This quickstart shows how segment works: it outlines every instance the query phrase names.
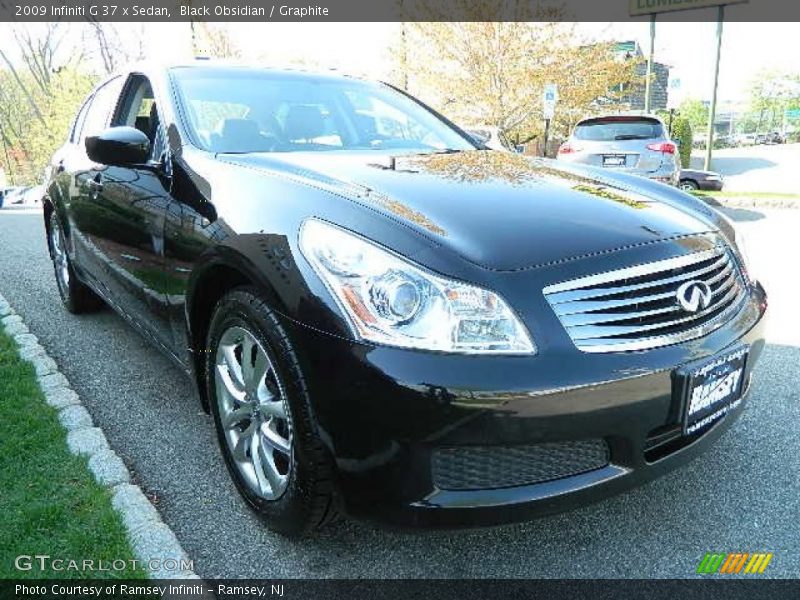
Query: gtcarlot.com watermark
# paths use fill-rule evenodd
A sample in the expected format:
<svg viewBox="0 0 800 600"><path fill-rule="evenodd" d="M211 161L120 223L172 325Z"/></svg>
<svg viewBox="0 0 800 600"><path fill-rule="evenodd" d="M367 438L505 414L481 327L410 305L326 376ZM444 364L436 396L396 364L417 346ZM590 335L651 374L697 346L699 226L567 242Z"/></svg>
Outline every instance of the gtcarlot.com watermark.
<svg viewBox="0 0 800 600"><path fill-rule="evenodd" d="M89 558L75 559L38 554L36 555L20 555L15 558L15 568L20 571L43 571L48 570L56 572L80 572L84 573L125 571L129 569L145 569L150 571L171 572L194 571L193 560L175 559L171 558L143 560L133 559L95 559Z"/></svg>

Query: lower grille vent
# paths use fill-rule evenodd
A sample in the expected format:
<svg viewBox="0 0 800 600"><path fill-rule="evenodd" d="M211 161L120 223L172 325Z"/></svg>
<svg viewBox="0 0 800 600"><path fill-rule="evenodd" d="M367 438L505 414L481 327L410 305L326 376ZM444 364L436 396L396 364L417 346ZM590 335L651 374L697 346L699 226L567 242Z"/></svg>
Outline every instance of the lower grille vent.
<svg viewBox="0 0 800 600"><path fill-rule="evenodd" d="M470 490L504 488L546 482L583 473L604 467L609 464L609 451L604 439L502 447L465 447L435 450L433 456L433 477L435 485L441 490Z"/></svg>

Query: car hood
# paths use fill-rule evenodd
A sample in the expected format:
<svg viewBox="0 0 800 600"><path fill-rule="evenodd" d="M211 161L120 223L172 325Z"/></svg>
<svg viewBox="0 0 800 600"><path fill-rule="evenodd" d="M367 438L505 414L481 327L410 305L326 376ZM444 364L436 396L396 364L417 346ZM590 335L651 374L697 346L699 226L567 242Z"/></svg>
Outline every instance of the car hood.
<svg viewBox="0 0 800 600"><path fill-rule="evenodd" d="M514 153L478 150L454 153L390 156L367 153L287 153L224 155L220 159L295 180L327 190L381 212L448 247L472 263L494 270L516 270L574 257L709 231L712 227L690 209L667 199L620 183L614 176L605 177L593 170L522 156ZM664 187L666 196L674 192Z"/></svg>

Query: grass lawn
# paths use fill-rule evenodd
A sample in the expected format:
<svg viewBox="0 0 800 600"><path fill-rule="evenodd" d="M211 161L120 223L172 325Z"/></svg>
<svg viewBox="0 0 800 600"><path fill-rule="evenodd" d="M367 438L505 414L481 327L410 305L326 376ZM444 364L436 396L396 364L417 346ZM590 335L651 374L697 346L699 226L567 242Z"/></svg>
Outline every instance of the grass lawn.
<svg viewBox="0 0 800 600"><path fill-rule="evenodd" d="M82 577L145 578L145 570L137 569L84 572L73 570L18 571L15 567L15 558L20 555L49 555L52 559L63 558L65 570L71 558L80 564L85 559L110 565L113 560L125 560L129 566L134 558L121 519L111 506L109 492L97 484L88 470L86 459L70 455L66 445L66 434L59 423L56 410L46 404L35 380L33 367L18 358L13 341L0 328L0 516L0 578L78 578Z"/></svg>
<svg viewBox="0 0 800 600"><path fill-rule="evenodd" d="M786 199L800 201L800 194L764 192L740 192L726 191L695 191L694 194L700 196L709 196L719 198L723 198L727 197L734 198L773 199Z"/></svg>

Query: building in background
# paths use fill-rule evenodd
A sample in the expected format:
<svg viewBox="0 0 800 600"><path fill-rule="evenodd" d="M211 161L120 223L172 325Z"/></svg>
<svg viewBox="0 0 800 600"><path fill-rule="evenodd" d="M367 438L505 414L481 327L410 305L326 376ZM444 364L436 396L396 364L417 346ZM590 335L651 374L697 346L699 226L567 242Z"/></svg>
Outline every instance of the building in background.
<svg viewBox="0 0 800 600"><path fill-rule="evenodd" d="M616 44L616 51L622 59L637 61L635 74L641 81L630 88L619 100L619 104L623 105L629 110L643 111L645 106L645 84L644 80L647 72L647 60L638 42L634 41L624 41ZM654 76L651 87L651 112L658 110L663 110L667 109L670 66L665 64L653 61L653 72Z"/></svg>

